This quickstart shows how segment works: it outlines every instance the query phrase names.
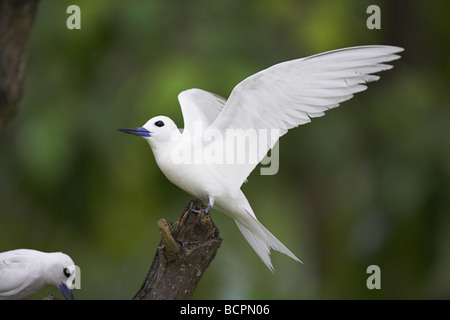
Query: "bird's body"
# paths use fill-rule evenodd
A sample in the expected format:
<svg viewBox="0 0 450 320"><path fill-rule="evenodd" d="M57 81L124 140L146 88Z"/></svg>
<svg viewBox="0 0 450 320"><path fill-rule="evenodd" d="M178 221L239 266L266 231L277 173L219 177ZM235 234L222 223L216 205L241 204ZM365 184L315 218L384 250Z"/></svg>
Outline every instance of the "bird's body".
<svg viewBox="0 0 450 320"><path fill-rule="evenodd" d="M7 300L12 299L17 300L26 299L35 294L47 285L54 285L60 288L65 298L69 297L73 299L70 289L66 286L65 282L70 275L67 269L75 264L69 256L60 252L49 253L28 249L18 249L0 253L0 300L5 299Z"/></svg>
<svg viewBox="0 0 450 320"><path fill-rule="evenodd" d="M284 62L252 75L237 85L233 90L228 100L214 94L198 89L192 89L181 92L178 98L182 109L184 121L184 131L180 131L172 120L165 116L158 116L149 120L143 127L119 130L143 137L150 145L159 168L170 181L190 194L199 198L208 204L207 210L214 207L233 218L244 236L269 269L273 270L270 258L270 249L282 252L296 260L301 261L258 221L241 188L248 176L281 136L294 127L309 122L311 118L323 116L326 110L336 107L342 102L351 98L353 94L366 89L365 83L379 79L373 73L390 69L385 63L400 58L396 54L404 49L388 46L363 46L332 51L301 59Z"/></svg>
<svg viewBox="0 0 450 320"><path fill-rule="evenodd" d="M236 193L231 193L231 186L225 184L215 170L210 166L205 166L201 164L174 164L174 162L169 160L169 154L165 154L161 158L161 154L155 157L157 164L168 180L188 193L197 197L206 203L229 216L235 220L240 230L267 266L272 269L269 255L270 247L286 254L297 261L301 261L269 232L257 219L244 193L240 190ZM172 149L168 148L165 150L169 153ZM264 242L257 242L262 238ZM266 244L270 242L270 246Z"/></svg>

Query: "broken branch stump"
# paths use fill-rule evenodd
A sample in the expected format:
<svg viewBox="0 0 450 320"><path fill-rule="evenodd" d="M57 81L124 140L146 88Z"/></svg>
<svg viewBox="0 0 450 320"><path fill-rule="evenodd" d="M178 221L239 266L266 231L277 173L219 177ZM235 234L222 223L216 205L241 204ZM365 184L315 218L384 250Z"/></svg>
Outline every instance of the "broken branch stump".
<svg viewBox="0 0 450 320"><path fill-rule="evenodd" d="M137 300L161 300L190 299L201 277L215 256L217 251L221 244L222 240L219 236L219 231L209 215L204 213L205 206L200 199L191 199L184 208L178 220L172 227L163 219L158 221L158 227L160 231L161 241L158 247L151 267L140 289L132 299ZM198 214L192 210L200 211Z"/></svg>

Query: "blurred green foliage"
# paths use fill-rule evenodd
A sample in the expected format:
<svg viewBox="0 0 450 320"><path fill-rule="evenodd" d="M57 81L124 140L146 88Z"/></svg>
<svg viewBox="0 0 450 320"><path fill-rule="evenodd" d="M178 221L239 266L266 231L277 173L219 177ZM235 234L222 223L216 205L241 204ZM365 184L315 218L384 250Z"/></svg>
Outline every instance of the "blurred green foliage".
<svg viewBox="0 0 450 320"><path fill-rule="evenodd" d="M381 80L325 116L290 132L280 140L280 171L274 176L260 176L256 169L243 189L261 222L305 263L299 264L281 254L272 254L276 271L273 276L248 245L231 219L213 210L213 216L224 240L216 258L199 283L194 299L371 299L450 298L450 224L449 207L450 145L449 140L450 86L449 1L298 1L290 0L236 1L120 1L116 0L76 1L81 9L81 30L68 30L66 9L73 1L42 0L29 42L26 84L19 112L0 137L0 252L17 248L32 248L44 251L62 251L70 255L81 269L81 289L74 292L78 299L129 299L137 292L151 263L159 238L156 223L159 218L175 221L190 196L168 182L157 167L149 147L143 140L117 132L115 128L140 126L155 115L164 114L183 126L177 95L180 91L195 87L228 96L234 86L244 78L276 63L342 47L369 44L390 44L404 47L403 59L394 62L394 70L383 73ZM366 9L372 3L381 7L381 30L368 30ZM367 267L373 264L381 267L381 291L366 288ZM47 288L34 297L38 299L57 289Z"/></svg>

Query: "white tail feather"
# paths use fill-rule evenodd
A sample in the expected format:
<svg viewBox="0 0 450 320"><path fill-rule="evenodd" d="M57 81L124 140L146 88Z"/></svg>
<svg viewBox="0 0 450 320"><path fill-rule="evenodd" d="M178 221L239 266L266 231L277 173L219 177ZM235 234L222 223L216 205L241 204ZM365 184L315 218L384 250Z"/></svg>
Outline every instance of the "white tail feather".
<svg viewBox="0 0 450 320"><path fill-rule="evenodd" d="M278 251L285 254L295 260L302 263L291 251L287 248L269 231L255 218L249 215L245 222L241 221L235 220L241 232L246 239L267 267L268 267L273 273L274 269L271 262L270 255L270 249Z"/></svg>

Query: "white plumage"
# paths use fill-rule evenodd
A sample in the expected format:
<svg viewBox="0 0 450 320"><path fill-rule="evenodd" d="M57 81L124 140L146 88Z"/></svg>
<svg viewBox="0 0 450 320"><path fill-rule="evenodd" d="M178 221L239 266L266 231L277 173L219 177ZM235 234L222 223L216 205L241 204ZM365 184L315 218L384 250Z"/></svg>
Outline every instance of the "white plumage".
<svg viewBox="0 0 450 320"><path fill-rule="evenodd" d="M352 98L354 94L366 89L366 83L380 79L375 73L393 68L385 63L398 59L402 48L390 46L362 46L335 50L300 59L280 63L246 78L235 87L227 100L217 95L198 89L192 89L181 92L178 97L184 118L184 129L182 133L171 119L164 116L158 116L149 120L143 127L119 130L140 136L147 140L151 147L158 165L167 178L182 189L208 203L207 211L213 206L233 218L246 239L269 269L273 270L270 258L270 248L279 251L298 261L301 261L259 222L240 188L249 175L280 137L290 129L309 122L311 118L323 116L325 111L338 106L342 102ZM243 148L237 150L232 140L243 136L255 138ZM198 154L207 150L217 158L211 160ZM238 162L239 152L244 153L244 162ZM229 131L234 129L235 135L228 135ZM251 131L265 134L250 135ZM224 156L234 152L231 158ZM235 161L221 161L228 158ZM178 157L181 153L185 157Z"/></svg>
<svg viewBox="0 0 450 320"><path fill-rule="evenodd" d="M35 294L47 285L53 285L58 286L66 299L74 299L71 290L67 287L66 282L70 274L68 268L74 266L73 260L66 254L59 252L47 253L29 249L18 249L0 253L0 299L16 299L14 300L26 299Z"/></svg>

